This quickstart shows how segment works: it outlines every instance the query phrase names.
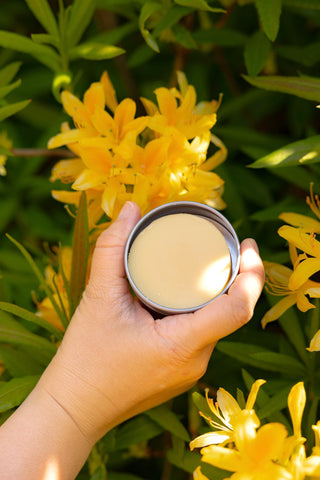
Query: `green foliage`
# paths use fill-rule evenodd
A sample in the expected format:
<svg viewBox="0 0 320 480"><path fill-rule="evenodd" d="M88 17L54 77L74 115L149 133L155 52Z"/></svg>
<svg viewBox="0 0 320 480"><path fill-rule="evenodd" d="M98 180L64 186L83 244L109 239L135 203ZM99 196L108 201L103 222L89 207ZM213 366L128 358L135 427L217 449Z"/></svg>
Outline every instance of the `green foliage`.
<svg viewBox="0 0 320 480"><path fill-rule="evenodd" d="M51 190L64 187L49 181L52 167L60 159L67 158L66 150L47 152L47 140L58 132L66 117L59 102L61 90L67 88L81 99L85 90L107 70L116 88L118 100L129 97L138 102L139 115L143 110L138 97L153 98L154 89L161 86L176 87L175 70L183 70L197 91L198 101L215 99L224 94L213 133L223 140L228 150L228 159L215 170L225 181L223 197L227 205L224 213L234 225L240 238L253 237L257 240L263 260L290 263L285 241L276 234L281 223L278 217L284 210L311 215L305 200L313 181L315 193L320 193L320 129L318 104L320 100L320 6L318 0L101 0L70 0L51 2L47 0L11 0L2 11L0 21L0 157L7 156L5 177L0 177L0 359L4 369L0 384L1 423L23 401L55 353L63 332L35 312L43 299L48 296L65 328L81 297L88 268L88 226L85 195L77 212L72 208L68 211L51 197ZM294 382L303 381L309 398L303 423L309 426L319 418L319 357L305 349L317 327L318 313L303 313L293 307L278 321L261 328L261 318L275 301L270 295L262 294L251 323L217 344L207 371L192 396L196 409L210 416L210 410L203 395L205 387L209 387L211 398L220 385L243 402L256 378L267 379L257 398L257 411L262 421L279 421L291 429L287 408L287 395ZM178 480L187 478L200 463L201 455L188 449L189 438L209 430L209 424L200 417L195 432L191 427L190 412L185 394L170 403L154 408L118 426L99 441L78 478L121 480ZM72 246L71 279L68 283L62 255L55 255L58 246ZM202 471L212 479L225 478L230 474L202 464ZM67 310L57 283L61 280L71 309ZM1 144L1 132L6 132L13 145ZM47 266L54 268L52 285L48 285ZM308 432L308 445L313 446L313 437Z"/></svg>

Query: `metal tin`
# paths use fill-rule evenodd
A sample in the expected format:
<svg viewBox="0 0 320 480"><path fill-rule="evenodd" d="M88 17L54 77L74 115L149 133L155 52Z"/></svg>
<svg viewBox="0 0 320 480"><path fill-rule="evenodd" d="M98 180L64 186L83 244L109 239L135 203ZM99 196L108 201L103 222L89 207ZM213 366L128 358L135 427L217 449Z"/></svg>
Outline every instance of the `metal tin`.
<svg viewBox="0 0 320 480"><path fill-rule="evenodd" d="M132 231L128 239L126 244L124 262L125 260L125 269L128 280L135 294L144 305L155 312L166 315L194 312L206 305L219 296L227 292L237 275L239 270L240 256L240 244L235 231L229 221L218 211L211 207L201 203L188 201L178 201L165 204L154 209L141 218ZM145 296L136 286L131 276L128 266L128 256L132 245L137 236L151 223L155 220L161 217L178 213L186 213L196 215L210 220L223 235L227 243L229 249L231 260L231 274L228 282L223 290L217 296L205 303L195 307L180 309L182 308L170 308L156 303Z"/></svg>

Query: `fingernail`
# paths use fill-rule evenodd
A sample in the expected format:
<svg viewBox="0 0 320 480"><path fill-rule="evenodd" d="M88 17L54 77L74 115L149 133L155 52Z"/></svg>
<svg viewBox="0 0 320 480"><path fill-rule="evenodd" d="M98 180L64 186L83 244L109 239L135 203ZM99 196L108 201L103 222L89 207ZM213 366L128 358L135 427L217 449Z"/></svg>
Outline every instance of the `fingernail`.
<svg viewBox="0 0 320 480"><path fill-rule="evenodd" d="M253 238L249 238L248 240L252 248L259 254L259 248L256 242Z"/></svg>
<svg viewBox="0 0 320 480"><path fill-rule="evenodd" d="M122 208L118 216L119 219L124 219L130 216L131 213L133 208L133 204L131 201L127 201Z"/></svg>

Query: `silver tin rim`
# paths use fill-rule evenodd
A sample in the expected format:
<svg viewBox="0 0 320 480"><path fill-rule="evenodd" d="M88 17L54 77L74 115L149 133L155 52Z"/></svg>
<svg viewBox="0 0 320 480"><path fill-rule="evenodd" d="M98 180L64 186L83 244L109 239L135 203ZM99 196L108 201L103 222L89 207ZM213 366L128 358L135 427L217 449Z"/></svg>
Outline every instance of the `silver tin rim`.
<svg viewBox="0 0 320 480"><path fill-rule="evenodd" d="M165 315L179 314L184 313L191 313L201 308L210 303L221 295L227 292L237 275L239 270L240 258L240 244L236 232L228 220L217 210L207 205L201 203L189 201L178 201L162 205L152 210L142 217L132 230L126 244L124 258L126 276L133 291L143 304L155 312ZM139 234L151 223L155 220L161 217L177 213L187 213L197 215L212 221L223 235L228 245L231 258L231 275L229 280L225 287L217 296L198 306L183 309L179 308L170 308L153 302L142 293L135 284L131 276L128 266L128 257L132 243Z"/></svg>

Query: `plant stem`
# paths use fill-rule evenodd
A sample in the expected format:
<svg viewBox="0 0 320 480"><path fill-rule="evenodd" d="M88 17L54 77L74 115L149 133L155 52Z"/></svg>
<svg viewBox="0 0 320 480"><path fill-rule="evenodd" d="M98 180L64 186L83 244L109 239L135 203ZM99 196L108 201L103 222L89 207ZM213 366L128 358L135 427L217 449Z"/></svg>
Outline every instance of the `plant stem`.
<svg viewBox="0 0 320 480"><path fill-rule="evenodd" d="M14 148L10 151L12 151L13 155L23 157L45 156L46 157L56 157L73 158L74 154L70 151L66 149L56 149L50 150L43 148L44 149L32 148Z"/></svg>

